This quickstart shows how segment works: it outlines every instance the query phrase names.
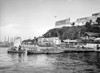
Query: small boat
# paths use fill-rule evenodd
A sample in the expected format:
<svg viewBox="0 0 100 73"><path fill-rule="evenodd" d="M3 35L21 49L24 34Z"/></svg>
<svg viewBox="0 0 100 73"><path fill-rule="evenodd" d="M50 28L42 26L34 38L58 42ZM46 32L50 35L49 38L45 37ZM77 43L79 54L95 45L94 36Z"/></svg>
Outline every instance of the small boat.
<svg viewBox="0 0 100 73"><path fill-rule="evenodd" d="M21 50L17 50L17 47L16 50L13 46L12 49L10 49L12 48L8 49L8 53L25 53L25 49Z"/></svg>
<svg viewBox="0 0 100 73"><path fill-rule="evenodd" d="M17 37L14 42L14 46L13 44L7 51L9 53L25 53L25 48L24 50L21 46L21 38L19 37Z"/></svg>

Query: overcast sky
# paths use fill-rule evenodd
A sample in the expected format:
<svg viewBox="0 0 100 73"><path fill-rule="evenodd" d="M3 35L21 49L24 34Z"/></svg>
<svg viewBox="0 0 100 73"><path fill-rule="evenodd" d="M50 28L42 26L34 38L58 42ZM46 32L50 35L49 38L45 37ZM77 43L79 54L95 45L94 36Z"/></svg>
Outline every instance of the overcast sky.
<svg viewBox="0 0 100 73"><path fill-rule="evenodd" d="M48 30L55 27L55 21L65 19L70 17L71 21L75 21L78 18L84 17L91 16L92 13L95 13L100 12L100 0L0 0L0 40L4 40L5 35L6 37L9 36L9 37L20 36L24 39L30 38L34 38L34 36L40 36L46 32ZM56 15L56 19L55 17Z"/></svg>

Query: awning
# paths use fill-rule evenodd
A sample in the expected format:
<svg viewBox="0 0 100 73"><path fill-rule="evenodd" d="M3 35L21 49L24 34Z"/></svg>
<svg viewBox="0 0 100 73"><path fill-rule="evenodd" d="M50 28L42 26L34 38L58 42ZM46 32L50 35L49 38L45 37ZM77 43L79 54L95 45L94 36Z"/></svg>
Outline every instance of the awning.
<svg viewBox="0 0 100 73"><path fill-rule="evenodd" d="M100 38L95 38L94 41L100 41Z"/></svg>
<svg viewBox="0 0 100 73"><path fill-rule="evenodd" d="M72 42L70 43L79 42L77 40L73 40L67 39L62 41L67 42Z"/></svg>

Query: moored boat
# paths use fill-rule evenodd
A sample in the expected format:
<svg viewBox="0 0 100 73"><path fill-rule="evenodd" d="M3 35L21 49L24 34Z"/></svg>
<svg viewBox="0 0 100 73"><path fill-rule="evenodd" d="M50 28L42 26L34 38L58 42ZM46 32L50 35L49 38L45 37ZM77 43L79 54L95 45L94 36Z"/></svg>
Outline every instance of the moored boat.
<svg viewBox="0 0 100 73"><path fill-rule="evenodd" d="M64 52L63 48L62 50L60 46L58 47L45 47L35 46L34 48L30 49L27 50L27 54L56 54Z"/></svg>
<svg viewBox="0 0 100 73"><path fill-rule="evenodd" d="M8 53L25 53L25 49L21 50L20 51L13 48L14 49L8 49Z"/></svg>

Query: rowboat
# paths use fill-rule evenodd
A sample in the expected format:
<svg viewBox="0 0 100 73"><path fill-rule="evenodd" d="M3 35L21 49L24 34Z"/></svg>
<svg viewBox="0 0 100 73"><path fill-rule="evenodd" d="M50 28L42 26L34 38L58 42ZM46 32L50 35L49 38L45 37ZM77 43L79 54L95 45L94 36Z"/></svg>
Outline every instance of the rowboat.
<svg viewBox="0 0 100 73"><path fill-rule="evenodd" d="M18 48L16 47L12 47L6 51L9 53L25 53L25 49L18 50Z"/></svg>

